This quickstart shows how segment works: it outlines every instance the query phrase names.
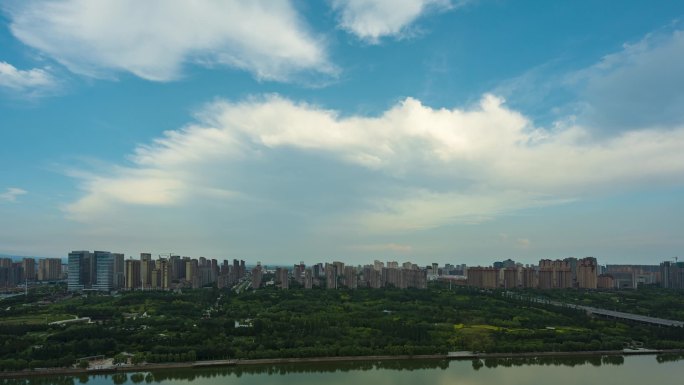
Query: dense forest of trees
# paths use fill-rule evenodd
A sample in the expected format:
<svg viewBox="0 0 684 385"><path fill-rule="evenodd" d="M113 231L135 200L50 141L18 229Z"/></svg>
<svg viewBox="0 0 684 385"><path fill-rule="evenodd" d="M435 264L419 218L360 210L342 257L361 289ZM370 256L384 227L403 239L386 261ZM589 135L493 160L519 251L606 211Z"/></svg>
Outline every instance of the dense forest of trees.
<svg viewBox="0 0 684 385"><path fill-rule="evenodd" d="M49 303L40 302L41 296L17 297L0 302L0 370L70 366L82 357L101 355L112 357L123 352L131 353L133 362L174 362L234 358L242 359L296 357L433 354L464 350L486 352L612 350L634 345L656 348L684 348L684 328L663 328L588 317L585 313L502 296L498 293L466 288L449 289L435 285L426 290L399 289L349 290L279 290L271 288L237 294L231 291L212 288L172 292L127 292L112 296L89 294ZM56 315L62 315L61 319L89 316L94 322L50 326L47 321ZM681 300L681 293L667 292L658 301L677 303Z"/></svg>

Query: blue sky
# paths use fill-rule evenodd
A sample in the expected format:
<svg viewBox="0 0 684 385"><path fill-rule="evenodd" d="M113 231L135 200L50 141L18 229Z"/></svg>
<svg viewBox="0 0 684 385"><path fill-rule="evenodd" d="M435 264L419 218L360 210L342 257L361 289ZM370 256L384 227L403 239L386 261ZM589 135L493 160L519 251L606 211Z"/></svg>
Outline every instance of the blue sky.
<svg viewBox="0 0 684 385"><path fill-rule="evenodd" d="M458 0L198 2L70 1L6 1L0 12L0 254L63 256L71 249L104 249L137 255L140 251L282 263L339 259L354 263L381 260L486 264L509 257L530 264L541 258L596 256L601 263L655 263L681 255L684 245L684 52L684 3L676 1L552 1Z"/></svg>

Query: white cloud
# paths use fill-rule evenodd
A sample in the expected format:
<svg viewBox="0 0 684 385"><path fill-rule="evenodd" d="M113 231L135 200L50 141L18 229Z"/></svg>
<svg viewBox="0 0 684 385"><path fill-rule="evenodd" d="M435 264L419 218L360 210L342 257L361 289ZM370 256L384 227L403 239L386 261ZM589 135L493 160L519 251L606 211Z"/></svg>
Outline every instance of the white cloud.
<svg viewBox="0 0 684 385"><path fill-rule="evenodd" d="M41 94L46 91L52 90L57 86L58 82L49 71L45 69L35 68L27 70L22 70L18 69L11 64L0 60L0 86L12 91L27 95Z"/></svg>
<svg viewBox="0 0 684 385"><path fill-rule="evenodd" d="M13 187L11 187L6 189L4 193L0 193L0 201L11 202L15 202L17 201L17 197L27 194L27 191L19 188Z"/></svg>
<svg viewBox="0 0 684 385"><path fill-rule="evenodd" d="M517 246L524 249L528 249L531 245L532 242L528 239L524 238L518 238L516 242Z"/></svg>
<svg viewBox="0 0 684 385"><path fill-rule="evenodd" d="M330 74L337 70L328 62L323 42L309 32L290 2L286 0L250 1L210 1L154 0L141 2L133 0L108 0L93 2L86 0L12 2L4 7L11 17L10 30L22 42L52 57L75 73L95 77L109 77L118 72L129 72L146 79L156 81L168 81L181 77L183 65L190 63L211 66L226 66L250 71L259 79L286 81L301 71Z"/></svg>
<svg viewBox="0 0 684 385"><path fill-rule="evenodd" d="M340 15L339 23L340 27L355 35L359 38L373 44L377 44L383 36L400 36L406 32L407 28L422 16L431 11L444 11L455 7L450 0L333 0L333 7Z"/></svg>
<svg viewBox="0 0 684 385"><path fill-rule="evenodd" d="M642 129L595 141L581 126L560 126L551 131L537 128L523 115L506 107L501 99L486 94L478 105L463 109L433 109L410 97L376 117L354 116L342 117L335 111L271 95L238 102L217 101L197 114L197 122L182 129L168 132L149 145L139 146L130 157L131 165L114 167L107 175L85 176L83 180L84 197L68 206L67 211L74 219L86 221L101 217L104 212L119 216L127 206L194 207L200 204L248 199L259 204L231 206L231 210L265 210L275 217L286 212L303 221L315 221L318 227L350 228L378 233L411 231L459 223L477 223L521 209L547 206L595 195L665 184L679 184L684 177L684 127L671 130Z"/></svg>

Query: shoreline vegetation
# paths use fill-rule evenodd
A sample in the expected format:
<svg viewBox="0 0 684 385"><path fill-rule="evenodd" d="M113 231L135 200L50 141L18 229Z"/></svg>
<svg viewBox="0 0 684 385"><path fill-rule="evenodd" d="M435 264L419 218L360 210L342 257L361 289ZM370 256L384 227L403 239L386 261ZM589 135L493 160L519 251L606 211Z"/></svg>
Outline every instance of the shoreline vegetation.
<svg viewBox="0 0 684 385"><path fill-rule="evenodd" d="M351 356L321 357L291 358L210 360L187 362L163 363L150 363L138 365L124 365L105 368L54 368L26 370L10 372L0 372L0 379L4 380L34 377L91 375L140 372L152 372L173 369L195 369L218 368L247 366L298 364L313 363L367 362L412 360L423 361L442 361L447 360L474 361L492 359L514 359L559 358L604 357L608 356L619 357L641 355L666 356L671 355L677 359L684 359L684 349L668 349L662 350L640 349L632 350L608 350L561 352L490 353L457 352L457 354L407 355Z"/></svg>

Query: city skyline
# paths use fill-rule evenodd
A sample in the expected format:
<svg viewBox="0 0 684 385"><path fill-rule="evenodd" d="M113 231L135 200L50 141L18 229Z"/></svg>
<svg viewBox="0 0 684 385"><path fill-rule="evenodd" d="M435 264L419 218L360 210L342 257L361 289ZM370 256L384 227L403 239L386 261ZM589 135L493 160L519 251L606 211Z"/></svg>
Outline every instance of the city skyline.
<svg viewBox="0 0 684 385"><path fill-rule="evenodd" d="M328 289L346 288L351 289L364 288L377 289L385 287L426 289L429 281L440 280L457 285L493 289L537 288L542 290L575 288L593 290L636 289L642 286L657 286L676 289L684 287L684 262L666 261L654 265L630 264L602 264L594 257L555 259L542 259L536 264L527 264L510 259L495 261L487 266L471 266L455 263L419 265L410 261L403 262L374 260L356 266L338 260L309 263L302 261L285 265L249 264L242 260L215 259L202 257L196 258L171 254L154 257L149 253L140 253L139 258L125 258L124 254L107 251L77 250L70 252L65 266L59 258L43 259L24 258L19 261L0 257L0 288L15 290L41 281L46 282L66 281L68 291L84 291L110 292L121 290L174 290L215 286L219 289L228 287L239 292L249 285L253 289L271 285L284 289L290 288L290 281L295 282L294 287L309 289L316 287Z"/></svg>
<svg viewBox="0 0 684 385"><path fill-rule="evenodd" d="M165 2L101 1L96 8L78 0L57 1L9 1L0 6L0 178L0 254L65 258L68 250L116 250L128 256L142 251L279 264L335 258L358 264L372 259L481 265L507 258L528 261L593 256L605 263L656 264L683 255L684 208L684 4L671 2L654 7L635 1L623 1L618 12L612 3L575 2L407 0L399 2L329 1L208 2L201 6Z"/></svg>
<svg viewBox="0 0 684 385"><path fill-rule="evenodd" d="M561 260L571 258L581 259L586 258L595 258L601 262L601 257L590 255L571 255L530 257L532 256L503 256L487 258L469 264L457 259L445 257L422 261L415 257L407 256L394 256L351 259L344 256L321 256L288 260L281 259L277 262L259 257L250 260L240 256L228 255L212 256L208 255L146 252L136 252L132 253L116 253L124 256L124 260L139 259L141 254L149 254L152 259L167 258L171 256L194 259L203 258L220 261L229 260L245 260L248 266L255 266L259 264L267 266L281 267L301 263L307 264L316 263L326 260L338 260L351 265L360 266L373 261L380 261L384 263L393 262L410 262L417 263L421 266L428 266L435 263L445 265L451 264L484 267L491 266L500 261L511 260L523 265L534 265L543 259ZM663 257L656 257L652 260L639 260L633 261L619 260L603 261L600 265L657 265L666 261L673 262L684 261L684 257L674 256L667 256ZM64 266L68 263L68 251L62 256L52 257L29 255L13 255L0 253L0 258L9 258L18 263L26 258L38 260L57 259L61 260ZM104 250L104 248L82 248L78 250Z"/></svg>
<svg viewBox="0 0 684 385"><path fill-rule="evenodd" d="M159 253L143 252L130 254L107 251L95 248L91 253L100 252L109 253L121 257L124 261L141 259L143 255L150 260L156 260L173 258L213 260L223 262L232 260L245 262L247 267L253 267L259 265L274 267L286 267L301 264L308 265L334 260L353 266L362 266L369 263L408 263L417 264L422 267L436 265L448 266L450 265L476 267L489 267L504 263L509 264L513 262L517 265L524 266L528 265L534 266L540 261L547 260L594 259L600 262L600 257L586 256L541 257L536 259L510 256L500 257L495 257L472 264L468 264L457 260L435 260L424 263L416 263L415 258L408 257L404 258L398 257L374 258L357 261L351 261L343 257L327 256L314 257L308 260L301 259L282 262L274 262L262 259L247 260L243 257L237 256L218 256L188 255L173 253ZM85 249L78 249L67 253L65 257L28 256L0 254L0 258L10 260L14 262L21 262L28 259L36 261L59 260L64 265L68 265L68 254L90 251ZM624 261L608 262L599 263L600 266L619 266L623 265L638 266L654 266L666 262L675 263L680 262L684 263L684 258L676 257L662 258L654 263L628 263Z"/></svg>

